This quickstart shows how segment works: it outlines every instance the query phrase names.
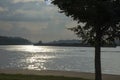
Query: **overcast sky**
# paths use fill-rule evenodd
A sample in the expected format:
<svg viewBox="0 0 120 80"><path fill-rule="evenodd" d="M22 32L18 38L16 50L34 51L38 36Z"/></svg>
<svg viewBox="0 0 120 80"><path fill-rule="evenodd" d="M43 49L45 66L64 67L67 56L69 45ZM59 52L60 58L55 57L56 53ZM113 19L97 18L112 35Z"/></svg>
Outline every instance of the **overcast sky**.
<svg viewBox="0 0 120 80"><path fill-rule="evenodd" d="M43 0L0 0L0 35L7 36L13 36L22 37L30 40L34 42L41 40L44 41L49 41L63 39L74 39L78 38L74 35L74 33L68 30L67 31L67 27L74 27L76 24L76 22L73 22L71 18L66 17L65 15L58 12L59 10L56 6L52 5L51 5Z"/></svg>

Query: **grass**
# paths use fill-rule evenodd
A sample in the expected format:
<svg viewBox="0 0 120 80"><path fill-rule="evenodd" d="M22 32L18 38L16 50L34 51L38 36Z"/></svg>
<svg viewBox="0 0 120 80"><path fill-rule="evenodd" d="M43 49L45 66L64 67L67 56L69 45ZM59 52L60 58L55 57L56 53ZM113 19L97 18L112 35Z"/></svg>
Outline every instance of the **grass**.
<svg viewBox="0 0 120 80"><path fill-rule="evenodd" d="M62 77L49 76L44 76L32 75L28 75L14 74L0 74L0 80L87 80L89 79L76 78L69 77L65 77L61 76Z"/></svg>

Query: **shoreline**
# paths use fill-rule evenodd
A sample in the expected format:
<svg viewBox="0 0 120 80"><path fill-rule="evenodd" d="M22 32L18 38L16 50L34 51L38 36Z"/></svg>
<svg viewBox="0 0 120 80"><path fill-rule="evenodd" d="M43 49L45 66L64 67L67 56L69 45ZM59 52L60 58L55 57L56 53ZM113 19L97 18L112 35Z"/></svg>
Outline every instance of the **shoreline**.
<svg viewBox="0 0 120 80"><path fill-rule="evenodd" d="M94 80L95 73L94 75L94 73L80 72L68 71L64 71L50 70L40 70L42 71L34 70L26 70L20 69L22 70L18 69L14 69L16 70L10 69L0 69L0 74L17 74L30 75L34 75L49 76L61 76L70 77L83 78L87 79ZM103 79L104 80L120 80L120 75L105 74L102 75Z"/></svg>

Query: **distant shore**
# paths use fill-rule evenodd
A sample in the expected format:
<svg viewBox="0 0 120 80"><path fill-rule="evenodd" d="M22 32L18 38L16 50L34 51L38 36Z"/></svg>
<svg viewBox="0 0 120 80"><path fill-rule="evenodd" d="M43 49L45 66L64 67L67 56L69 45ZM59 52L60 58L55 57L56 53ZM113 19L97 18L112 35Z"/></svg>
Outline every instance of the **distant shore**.
<svg viewBox="0 0 120 80"><path fill-rule="evenodd" d="M4 69L0 69L0 74L16 74L31 75L40 75L44 76L48 75L53 76L58 76L73 77L82 78L94 80L94 73L79 72L67 71L61 71L47 70L37 71L39 70L20 70L16 69L18 70ZM120 75L115 75L107 74L103 74L103 80L120 80Z"/></svg>

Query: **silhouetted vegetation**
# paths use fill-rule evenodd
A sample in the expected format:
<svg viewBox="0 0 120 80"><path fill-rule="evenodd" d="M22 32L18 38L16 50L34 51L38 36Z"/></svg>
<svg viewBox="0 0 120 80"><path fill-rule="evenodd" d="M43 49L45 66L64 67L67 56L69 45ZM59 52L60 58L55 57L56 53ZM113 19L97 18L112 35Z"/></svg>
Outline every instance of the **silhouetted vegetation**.
<svg viewBox="0 0 120 80"><path fill-rule="evenodd" d="M101 46L105 44L112 44L114 45L116 39L120 39L120 0L53 0L53 4L58 6L60 9L60 13L64 13L66 16L70 16L71 17L78 22L78 25L75 27L69 29L73 31L74 31L77 36L78 34L78 37L82 38L85 43L89 43L95 47L95 80L102 80L101 73L101 53L100 55L101 50ZM85 25L83 25L79 24L81 23Z"/></svg>
<svg viewBox="0 0 120 80"><path fill-rule="evenodd" d="M80 40L58 40L58 41L44 42L40 41L36 43L34 43L34 45L41 46L61 46L66 47L64 46L69 47L94 47L94 46L88 43L84 43ZM111 45L105 44L107 45L101 46L104 47L116 47L118 45ZM119 44L119 43L118 42L118 44Z"/></svg>
<svg viewBox="0 0 120 80"><path fill-rule="evenodd" d="M27 45L32 43L28 40L23 38L17 37L12 37L0 36L0 45Z"/></svg>
<svg viewBox="0 0 120 80"><path fill-rule="evenodd" d="M61 77L57 76L46 76L32 75L28 75L14 74L0 74L0 80L87 80L89 79L75 78L69 77L65 77L59 76Z"/></svg>
<svg viewBox="0 0 120 80"><path fill-rule="evenodd" d="M44 42L40 41L39 42L34 44L34 45L47 46L63 46L66 47L64 46L71 47L80 47L87 46L85 47L89 46L84 44L79 40L57 40L59 41L55 41L43 43Z"/></svg>

